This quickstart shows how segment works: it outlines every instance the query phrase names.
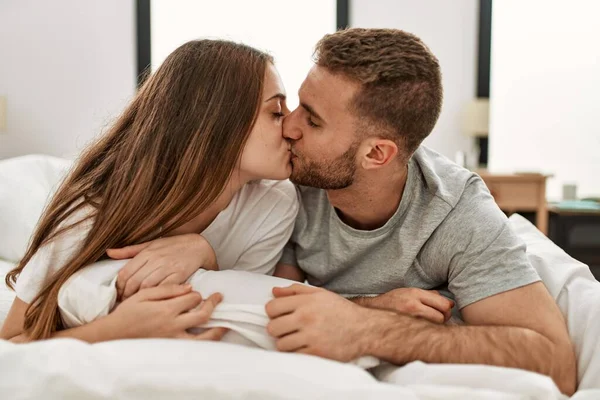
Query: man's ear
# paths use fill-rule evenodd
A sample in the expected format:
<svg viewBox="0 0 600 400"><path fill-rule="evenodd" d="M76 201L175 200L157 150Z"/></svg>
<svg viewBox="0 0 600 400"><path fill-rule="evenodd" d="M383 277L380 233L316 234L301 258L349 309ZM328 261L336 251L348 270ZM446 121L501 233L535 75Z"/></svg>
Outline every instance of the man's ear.
<svg viewBox="0 0 600 400"><path fill-rule="evenodd" d="M374 138L370 138L363 144L364 148L364 155L362 158L361 164L364 169L373 169L382 167L390 163L397 155L399 151L397 144L393 140Z"/></svg>

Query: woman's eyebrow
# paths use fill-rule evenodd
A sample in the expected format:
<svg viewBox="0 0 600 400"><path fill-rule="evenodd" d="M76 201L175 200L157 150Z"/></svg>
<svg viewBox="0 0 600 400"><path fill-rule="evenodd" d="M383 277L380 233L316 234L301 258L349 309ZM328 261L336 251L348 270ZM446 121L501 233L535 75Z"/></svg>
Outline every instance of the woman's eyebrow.
<svg viewBox="0 0 600 400"><path fill-rule="evenodd" d="M268 102L272 100L273 99L278 98L284 101L286 100L286 95L282 93L278 93L265 100L265 102Z"/></svg>

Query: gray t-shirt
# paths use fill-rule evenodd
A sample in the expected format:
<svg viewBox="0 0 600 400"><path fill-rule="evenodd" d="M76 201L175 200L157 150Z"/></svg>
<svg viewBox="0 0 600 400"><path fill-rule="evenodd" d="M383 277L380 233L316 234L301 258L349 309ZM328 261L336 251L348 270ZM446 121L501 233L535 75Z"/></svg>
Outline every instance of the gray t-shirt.
<svg viewBox="0 0 600 400"><path fill-rule="evenodd" d="M427 289L437 289L447 287L457 302L458 309L487 297L541 280L525 255L525 245L510 228L506 217L497 205L479 176L451 162L436 152L421 145L410 160L407 180L402 199L396 212L384 226L371 231L357 230L342 222L331 205L325 190L299 186L301 206L290 242L285 247L281 262L297 266L306 272L308 283L348 296L381 294L397 288L412 287Z"/></svg>

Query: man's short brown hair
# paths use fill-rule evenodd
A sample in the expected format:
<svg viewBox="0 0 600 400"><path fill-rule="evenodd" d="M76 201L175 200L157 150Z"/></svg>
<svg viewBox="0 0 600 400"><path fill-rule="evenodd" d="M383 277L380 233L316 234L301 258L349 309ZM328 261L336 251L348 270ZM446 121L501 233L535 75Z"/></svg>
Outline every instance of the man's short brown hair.
<svg viewBox="0 0 600 400"><path fill-rule="evenodd" d="M401 145L407 156L411 155L434 128L441 110L443 93L440 68L438 60L418 37L404 31L393 29L372 29L352 28L324 36L316 45L314 58L317 65L325 68L333 74L340 74L353 81L359 82L362 87L350 104L350 108L357 113L357 117L365 122L360 126L370 132L374 126L387 136Z"/></svg>

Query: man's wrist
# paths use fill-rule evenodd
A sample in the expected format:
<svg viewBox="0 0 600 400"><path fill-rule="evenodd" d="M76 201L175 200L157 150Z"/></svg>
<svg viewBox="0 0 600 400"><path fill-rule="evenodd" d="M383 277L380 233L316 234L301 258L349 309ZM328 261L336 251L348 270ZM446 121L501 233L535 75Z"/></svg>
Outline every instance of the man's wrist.
<svg viewBox="0 0 600 400"><path fill-rule="evenodd" d="M355 297L350 299L352 302L360 306L365 307L372 307L375 302L375 299L379 296L365 297L367 296L363 296L359 297Z"/></svg>
<svg viewBox="0 0 600 400"><path fill-rule="evenodd" d="M412 347L416 345L414 341L417 335L427 334L420 329L425 329L431 324L426 321L421 320L405 315L399 314L393 311L375 309L371 309L365 319L365 323L367 334L362 343L363 355L367 355L371 356L400 365L413 361L414 353Z"/></svg>

